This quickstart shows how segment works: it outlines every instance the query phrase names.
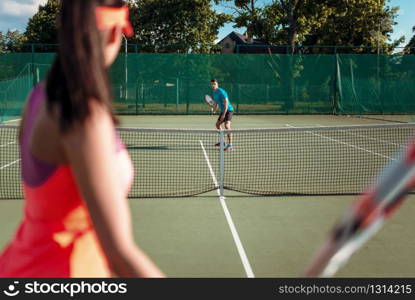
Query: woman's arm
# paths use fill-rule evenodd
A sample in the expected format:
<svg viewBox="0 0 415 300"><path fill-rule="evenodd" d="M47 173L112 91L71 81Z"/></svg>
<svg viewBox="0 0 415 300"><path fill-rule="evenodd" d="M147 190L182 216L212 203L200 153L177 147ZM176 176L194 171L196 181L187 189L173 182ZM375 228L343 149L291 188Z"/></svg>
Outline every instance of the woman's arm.
<svg viewBox="0 0 415 300"><path fill-rule="evenodd" d="M114 126L110 116L104 108L95 103L91 105L91 116L82 124L77 125L68 132L63 135L63 146L66 158L71 167L81 194L87 206L98 237L113 272L119 277L164 277L164 275L143 251L138 248L134 242L129 205L117 176L117 163L115 157L116 146Z"/></svg>

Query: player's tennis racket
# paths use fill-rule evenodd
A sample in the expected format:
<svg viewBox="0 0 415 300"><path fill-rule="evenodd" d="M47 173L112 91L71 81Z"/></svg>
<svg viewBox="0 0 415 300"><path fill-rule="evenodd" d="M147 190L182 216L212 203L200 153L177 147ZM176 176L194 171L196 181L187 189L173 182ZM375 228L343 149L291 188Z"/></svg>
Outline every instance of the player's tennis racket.
<svg viewBox="0 0 415 300"><path fill-rule="evenodd" d="M380 229L386 218L392 214L402 202L407 193L415 186L415 140L414 138L407 148L403 151L402 155L399 159L392 162L378 177L378 181L366 193L359 197L355 203L345 216L334 228L328 239L324 245L317 253L317 255L307 270L305 275L309 277L330 277L334 275L362 245Z"/></svg>
<svg viewBox="0 0 415 300"><path fill-rule="evenodd" d="M213 114L214 113L213 109L215 101L214 103L214 100L210 97L212 96L206 95L204 97L205 102L209 105L211 109L211 113Z"/></svg>

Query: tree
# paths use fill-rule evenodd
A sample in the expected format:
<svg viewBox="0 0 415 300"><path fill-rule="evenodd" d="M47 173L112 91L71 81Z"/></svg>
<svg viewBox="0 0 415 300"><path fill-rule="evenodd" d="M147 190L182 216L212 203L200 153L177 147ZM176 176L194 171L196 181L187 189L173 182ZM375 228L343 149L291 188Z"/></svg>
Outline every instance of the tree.
<svg viewBox="0 0 415 300"><path fill-rule="evenodd" d="M207 0L130 0L129 4L131 8L132 22L136 32L135 36L129 40L144 44L157 45L152 49L156 52L162 52L164 51L185 53L189 51L196 52L205 52L210 50L204 45L211 45L215 40L221 26L231 19L226 14L216 13L212 8L211 1ZM159 45L174 45L174 49L167 47L162 47Z"/></svg>
<svg viewBox="0 0 415 300"><path fill-rule="evenodd" d="M260 37L263 33L262 23L263 9L262 7L258 7L257 0L239 0L235 2L235 7L239 14L235 17L234 21L235 21L237 27L247 27L247 35L252 38L255 36Z"/></svg>
<svg viewBox="0 0 415 300"><path fill-rule="evenodd" d="M277 25L277 41L285 41L290 45L293 53L297 44L312 45L336 45L371 46L378 45L386 47L387 45L386 41L390 36L398 8L393 8L385 7L387 0L275 0L268 9L281 15L281 23Z"/></svg>
<svg viewBox="0 0 415 300"><path fill-rule="evenodd" d="M413 36L405 47L405 52L411 54L415 54L415 25L412 29L412 30L414 34L414 36Z"/></svg>
<svg viewBox="0 0 415 300"><path fill-rule="evenodd" d="M5 37L4 37L2 32L0 30L0 53L4 53L6 49Z"/></svg>
<svg viewBox="0 0 415 300"><path fill-rule="evenodd" d="M275 15L279 14L281 17L281 22L277 26L277 42L285 41L285 43L291 46L292 53L296 52L295 51L296 44L304 41L311 31L320 28L326 21L329 16L334 14L334 6L339 5L339 1L331 0L275 0L269 9L272 13L273 10Z"/></svg>
<svg viewBox="0 0 415 300"><path fill-rule="evenodd" d="M29 19L26 29L25 35L28 43L39 43L56 44L58 43L57 32L57 16L59 13L59 0L48 0L45 5L40 5L38 10L34 16Z"/></svg>
<svg viewBox="0 0 415 300"><path fill-rule="evenodd" d="M21 33L17 30L8 30L6 34L1 33L0 31L0 53L15 52L19 52L26 41L26 39L25 35Z"/></svg>
<svg viewBox="0 0 415 300"><path fill-rule="evenodd" d="M393 31L394 20L399 8L386 6L390 0L278 0L262 1L262 6L258 4L256 0L222 0L222 2L233 2L235 12L233 20L237 27L246 27L248 33L270 44L290 44L291 52L295 53L295 47L299 45L339 45L362 46L371 46L389 51L402 42L403 38L390 42L390 35Z"/></svg>
<svg viewBox="0 0 415 300"><path fill-rule="evenodd" d="M254 0L223 0L223 2L228 2L232 1L234 4L234 16L233 20L236 24L235 27L246 27L248 35L255 37L269 44L289 44L294 53L296 43L300 42L305 40L305 36L309 33L311 29L321 24L333 10L328 4L331 0L278 0L260 1Z"/></svg>
<svg viewBox="0 0 415 300"><path fill-rule="evenodd" d="M390 42L390 36L393 31L393 27L396 23L394 20L397 14L399 7L393 7L385 6L389 0L339 0L336 4L331 6L333 11L322 25L311 30L305 42L308 45L338 45L361 46L371 46L378 50L383 49L390 51L402 41L403 37L396 41Z"/></svg>
<svg viewBox="0 0 415 300"><path fill-rule="evenodd" d="M237 28L246 28L246 35L250 38L255 38L260 39L266 42L270 42L270 32L272 35L272 30L270 31L269 24L278 22L278 20L267 14L266 10L267 6L267 1L249 0L218 0L214 3L222 3L223 6L233 11L232 16L232 20ZM233 6L230 6L225 2L233 2Z"/></svg>

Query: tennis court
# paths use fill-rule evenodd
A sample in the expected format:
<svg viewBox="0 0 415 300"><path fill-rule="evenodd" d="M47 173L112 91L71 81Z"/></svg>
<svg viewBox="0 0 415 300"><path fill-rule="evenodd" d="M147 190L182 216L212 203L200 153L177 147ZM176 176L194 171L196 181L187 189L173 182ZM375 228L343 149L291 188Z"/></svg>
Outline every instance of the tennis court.
<svg viewBox="0 0 415 300"><path fill-rule="evenodd" d="M137 241L154 259L169 276L176 277L299 277L335 222L357 196L329 191L332 195L293 195L283 194L270 196L262 195L256 196L235 191L243 187L251 191L250 184L259 179L263 181L273 174L250 173L249 169L262 168L276 174L275 169L266 169L263 157L271 163L278 157L284 156L277 147L291 145L284 153L300 149L303 157L324 139L337 146L334 150L325 146L316 149L335 151L346 149L362 152L360 148L368 149L376 141L387 139L376 130L369 138L368 133L348 134L348 140L333 135L335 131L326 131L325 127L390 124L382 120L331 116L305 116L301 115L261 116L235 116L233 123L233 129L276 128L281 135L262 137L258 140L273 139L265 144L254 141L250 147L244 147L256 133L242 135L235 132L235 151L225 154L225 169L231 169L233 178L225 173L224 184L233 183L234 191L225 189L225 200L219 198L215 186L220 177L218 150L212 146L218 135L202 133L196 135L167 131L147 131L144 136L129 139L129 130L119 131L135 161L138 180L162 194L175 190L182 186L197 195L189 197L137 198L130 199ZM415 207L415 195L410 195L408 199L381 231L352 258L349 264L335 276L342 277L415 277L415 262L413 258L415 247L414 219ZM122 116L121 127L136 128L174 128L200 130L211 129L217 116ZM23 200L0 200L0 248L4 245L12 235L21 216ZM16 143L2 138L0 143L2 147L1 170L9 170L17 165L14 161L18 160ZM373 165L375 153L392 158L392 153L384 153L383 148L376 151L372 149L362 158L348 158L346 164L353 164L365 169L367 164ZM280 167L282 175L286 180L275 179L275 185L309 180L299 175L287 176L281 162ZM311 180L309 188L322 189L329 180L324 178L316 181ZM0 184L8 189L19 189L13 185L16 179L9 176ZM402 144L404 135L397 135L394 130L385 137L392 137L395 144ZM329 177L344 174L343 165L338 165L336 173L327 172ZM302 133L308 138L297 136L295 129L299 127L308 127ZM340 189L349 183L335 180L333 185ZM183 176L174 179L176 173L168 170L178 170ZM321 164L323 171L327 167L321 160L314 164ZM274 156L263 156L273 149ZM329 152L321 152L320 157L329 156ZM19 121L6 123L13 126ZM167 159L157 160L158 155ZM140 167L146 171L141 175ZM285 160L293 160L290 155ZM311 169L319 167L312 164Z"/></svg>

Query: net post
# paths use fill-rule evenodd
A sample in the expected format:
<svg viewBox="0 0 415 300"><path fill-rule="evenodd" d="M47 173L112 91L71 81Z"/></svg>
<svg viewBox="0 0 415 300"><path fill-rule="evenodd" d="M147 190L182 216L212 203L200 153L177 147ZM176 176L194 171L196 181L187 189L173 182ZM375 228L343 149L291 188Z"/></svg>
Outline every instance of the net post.
<svg viewBox="0 0 415 300"><path fill-rule="evenodd" d="M136 87L135 85L136 90L135 101L135 114L138 115L138 106L139 90L138 84L136 81Z"/></svg>
<svg viewBox="0 0 415 300"><path fill-rule="evenodd" d="M32 83L33 87L36 86L37 82L36 82L35 65L35 45L33 44L31 44L31 62L29 72L31 72L32 78Z"/></svg>
<svg viewBox="0 0 415 300"><path fill-rule="evenodd" d="M179 79L180 78L176 77L176 112L180 111L179 110Z"/></svg>
<svg viewBox="0 0 415 300"><path fill-rule="evenodd" d="M225 145L224 141L225 131L221 129L220 131L219 129L220 148L220 155L219 159L220 167L219 185L220 193L220 197L224 197L224 149Z"/></svg>
<svg viewBox="0 0 415 300"><path fill-rule="evenodd" d="M124 52L124 66L125 86L124 97L124 101L127 101L128 99L128 41L125 35L123 33L123 37L125 41L124 47L125 45Z"/></svg>

